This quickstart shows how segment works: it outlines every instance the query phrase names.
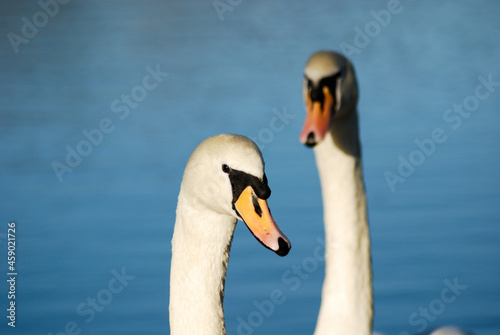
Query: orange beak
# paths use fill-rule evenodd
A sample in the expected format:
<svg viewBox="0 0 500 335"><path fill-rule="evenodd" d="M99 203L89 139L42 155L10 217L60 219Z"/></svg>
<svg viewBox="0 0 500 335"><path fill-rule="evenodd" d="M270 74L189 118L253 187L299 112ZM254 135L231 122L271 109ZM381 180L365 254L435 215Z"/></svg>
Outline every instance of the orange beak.
<svg viewBox="0 0 500 335"><path fill-rule="evenodd" d="M306 108L306 117L303 128L299 137L301 142L309 146L313 146L323 140L329 130L331 115L331 109L334 103L334 99L328 88L325 85L322 89L324 96L323 107L319 101L312 101L310 97L310 89L307 95Z"/></svg>
<svg viewBox="0 0 500 335"><path fill-rule="evenodd" d="M266 201L257 197L252 187L248 185L241 193L235 204L235 208L247 226L255 237L266 247L276 252L279 256L283 256L287 255L291 247L291 245L288 239L281 231L274 221L272 217Z"/></svg>

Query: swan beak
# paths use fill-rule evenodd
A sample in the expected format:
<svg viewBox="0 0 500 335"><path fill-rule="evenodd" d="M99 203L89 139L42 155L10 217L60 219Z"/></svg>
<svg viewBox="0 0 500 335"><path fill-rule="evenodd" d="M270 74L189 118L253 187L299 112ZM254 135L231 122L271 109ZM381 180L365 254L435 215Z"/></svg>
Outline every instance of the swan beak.
<svg viewBox="0 0 500 335"><path fill-rule="evenodd" d="M324 86L322 89L324 97L323 101L312 101L310 94L307 95L306 110L306 117L303 128L300 134L300 141L309 147L313 147L324 139L330 127L331 111L332 107L334 104L334 99L328 87Z"/></svg>
<svg viewBox="0 0 500 335"><path fill-rule="evenodd" d="M270 249L280 256L284 256L287 255L291 247L291 245L287 237L284 235L276 224L272 217L266 201L257 197L252 187L248 186L243 190L235 203L235 207L239 215L256 238L266 247Z"/></svg>

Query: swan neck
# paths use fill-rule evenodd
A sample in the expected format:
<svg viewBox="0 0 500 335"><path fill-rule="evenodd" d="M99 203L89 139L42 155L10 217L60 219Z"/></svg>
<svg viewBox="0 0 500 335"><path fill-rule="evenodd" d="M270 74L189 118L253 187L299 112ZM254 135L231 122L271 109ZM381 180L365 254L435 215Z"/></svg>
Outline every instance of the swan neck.
<svg viewBox="0 0 500 335"><path fill-rule="evenodd" d="M369 232L366 209L366 198L362 170L357 113L353 112L333 121L330 131L323 141L316 146L314 150L321 183L324 212L326 252L325 280L323 286L321 307L315 334L371 334L373 313L372 298L372 281Z"/></svg>
<svg viewBox="0 0 500 335"><path fill-rule="evenodd" d="M172 242L172 250L169 317L172 335L195 334L226 334L223 306L225 280L231 244L236 223L236 219L230 216L203 209L184 198L181 188L177 210L176 220Z"/></svg>

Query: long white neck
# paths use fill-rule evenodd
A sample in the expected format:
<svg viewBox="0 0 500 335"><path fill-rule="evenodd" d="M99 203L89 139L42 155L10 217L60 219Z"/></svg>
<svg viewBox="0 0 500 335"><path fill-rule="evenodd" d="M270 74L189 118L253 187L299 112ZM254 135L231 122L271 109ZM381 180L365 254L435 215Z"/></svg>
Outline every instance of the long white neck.
<svg viewBox="0 0 500 335"><path fill-rule="evenodd" d="M333 121L329 134L314 149L322 187L326 243L326 265L321 304L315 335L335 334L340 335L347 334L366 335L371 334L373 314L370 242L366 210L366 199L363 181L358 126L357 111L353 112Z"/></svg>
<svg viewBox="0 0 500 335"><path fill-rule="evenodd" d="M169 315L171 335L199 334L214 335L226 334L223 307L224 289L226 272L229 259L230 248L236 222L235 218L203 209L184 195L181 187L177 211L177 215L172 242L172 250Z"/></svg>

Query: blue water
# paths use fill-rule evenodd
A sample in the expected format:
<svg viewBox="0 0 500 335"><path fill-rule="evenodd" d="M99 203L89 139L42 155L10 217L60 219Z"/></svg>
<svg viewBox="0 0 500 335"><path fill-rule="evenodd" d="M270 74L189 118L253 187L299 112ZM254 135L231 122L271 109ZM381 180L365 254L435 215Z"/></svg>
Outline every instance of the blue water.
<svg viewBox="0 0 500 335"><path fill-rule="evenodd" d="M303 119L301 88L303 65L310 54L319 49L345 50L355 64L361 92L359 110L372 242L376 330L397 335L424 333L439 325L454 324L484 335L500 333L500 209L499 205L500 87L478 87L484 81L500 82L500 3L493 1L384 1L350 4L338 1L234 2L218 15L212 1L191 2L70 1L64 4L51 3L45 15L38 2L3 1L0 7L0 87L0 258L4 281L0 281L0 334L168 334L168 293L170 250L177 196L184 166L192 150L207 136L228 131L254 137L265 155L266 171L273 194L269 202L276 221L292 241L293 250L283 259L262 248L241 223L236 229L226 283L225 311L228 334L312 334L319 307L324 264L314 253L322 248L323 227L320 188L313 153L297 141ZM7 224L16 221L16 330L8 325ZM270 120L278 113L287 115L278 131L270 131ZM465 104L461 114L453 111L455 104ZM70 154L74 149L84 153L80 160ZM427 155L415 143L427 143ZM400 179L386 181L391 172Z"/></svg>

